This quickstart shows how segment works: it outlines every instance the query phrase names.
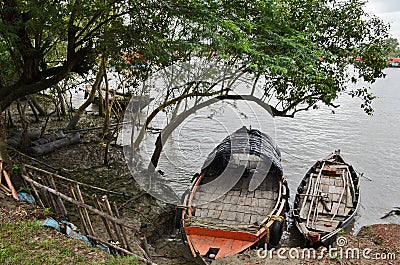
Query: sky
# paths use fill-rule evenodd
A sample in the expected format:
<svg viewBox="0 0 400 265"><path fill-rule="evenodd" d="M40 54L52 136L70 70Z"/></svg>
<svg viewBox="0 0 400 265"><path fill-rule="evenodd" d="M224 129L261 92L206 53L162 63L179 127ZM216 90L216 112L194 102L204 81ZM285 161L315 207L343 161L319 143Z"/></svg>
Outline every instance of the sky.
<svg viewBox="0 0 400 265"><path fill-rule="evenodd" d="M370 0L366 5L366 11L369 13L375 14L387 23L391 25L390 32L393 36L391 37L397 38L400 42L400 0Z"/></svg>

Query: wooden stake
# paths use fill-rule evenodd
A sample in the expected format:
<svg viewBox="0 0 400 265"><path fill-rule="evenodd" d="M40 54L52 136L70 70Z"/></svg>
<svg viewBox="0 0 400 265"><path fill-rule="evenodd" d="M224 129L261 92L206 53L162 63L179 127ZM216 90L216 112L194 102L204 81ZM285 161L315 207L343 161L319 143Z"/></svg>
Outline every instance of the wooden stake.
<svg viewBox="0 0 400 265"><path fill-rule="evenodd" d="M5 171L7 170L4 170L2 171L4 176L9 189L10 189L12 195L14 199L18 201L19 200L18 197L17 193L15 189L7 172Z"/></svg>
<svg viewBox="0 0 400 265"><path fill-rule="evenodd" d="M89 236L89 234L87 237L92 240L96 241L103 244L122 252L128 255L131 255L135 257L138 261L145 262L145 263L150 265L153 264L151 261L145 258L139 256L123 248L122 248L110 243L93 236Z"/></svg>
<svg viewBox="0 0 400 265"><path fill-rule="evenodd" d="M114 242L116 239L114 235L111 230L109 223L106 218L105 218L101 216L101 218L105 226L109 236ZM99 210L103 212L103 211L101 203L98 198L96 194L93 195L98 211Z"/></svg>
<svg viewBox="0 0 400 265"><path fill-rule="evenodd" d="M54 212L56 212L58 215L57 210L58 212L58 207L53 198L53 194L49 192L46 189L42 191L45 194L47 202L48 202L48 207L52 208ZM45 186L49 186L49 184L47 180L47 176L43 175L45 176L42 176L42 180Z"/></svg>
<svg viewBox="0 0 400 265"><path fill-rule="evenodd" d="M124 243L122 238L120 234L117 226L116 223L112 222L112 225L115 232L117 238L120 243L122 244ZM103 199L105 202L106 208L108 212L109 215L113 216L113 213L109 202L106 195L105 196L104 194Z"/></svg>
<svg viewBox="0 0 400 265"><path fill-rule="evenodd" d="M149 260L151 261L151 256L149 251L146 237L142 237L141 240L140 246L141 248L145 253L145 257Z"/></svg>
<svg viewBox="0 0 400 265"><path fill-rule="evenodd" d="M125 247L130 251L132 251L131 247L130 246L127 238L126 235L124 228L122 225L119 225L124 242ZM118 208L115 202L113 202L114 209L116 217L119 218L120 218L120 217L119 213Z"/></svg>
<svg viewBox="0 0 400 265"><path fill-rule="evenodd" d="M89 235L89 230L86 224L84 217L80 208L77 204L74 204L75 207L84 230L86 235ZM74 188L71 185L70 187L70 191L71 195L75 201L77 198L75 194Z"/></svg>
<svg viewBox="0 0 400 265"><path fill-rule="evenodd" d="M57 201L57 196L54 194L49 194L50 197L53 205L54 205L54 210L59 216L63 216L63 213L61 208ZM55 190L57 190L56 187L52 187L50 180L50 176L43 175L43 179L45 180L46 186L53 188Z"/></svg>
<svg viewBox="0 0 400 265"><path fill-rule="evenodd" d="M7 187L4 185L0 183L0 189L4 191L6 194L7 195L11 195L11 190Z"/></svg>
<svg viewBox="0 0 400 265"><path fill-rule="evenodd" d="M38 201L39 205L43 208L45 208L45 206L39 195L39 194L35 186L30 184L29 185L32 189L37 201Z"/></svg>
<svg viewBox="0 0 400 265"><path fill-rule="evenodd" d="M89 234L94 236L95 234L90 220L89 215L87 211L88 210L84 208L83 210L83 214L86 219L86 223L87 223L89 230L90 233ZM78 184L76 184L76 188L77 194L79 201L81 201L84 205L84 200L82 195Z"/></svg>
<svg viewBox="0 0 400 265"><path fill-rule="evenodd" d="M63 202L59 196L57 196L56 199L56 201L61 212L62 216L67 217L68 215L67 211L63 203ZM51 187L55 190L56 190L56 186L54 180L51 176L48 176L49 184L50 182L50 187Z"/></svg>

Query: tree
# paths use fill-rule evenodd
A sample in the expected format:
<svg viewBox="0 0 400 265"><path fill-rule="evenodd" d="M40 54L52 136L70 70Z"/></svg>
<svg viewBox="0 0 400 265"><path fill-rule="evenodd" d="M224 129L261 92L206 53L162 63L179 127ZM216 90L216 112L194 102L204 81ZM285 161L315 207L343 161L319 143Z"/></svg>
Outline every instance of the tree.
<svg viewBox="0 0 400 265"><path fill-rule="evenodd" d="M335 108L334 100L343 92L361 98L365 101L362 106L367 113L372 113L370 104L373 97L367 88L351 91L347 91L347 84L361 79L371 83L384 75L382 70L386 67L387 53L388 46L386 40L388 36L386 25L376 17L366 14L363 8L365 2L358 0L343 1L339 0L318 1L314 0L286 0L276 1L215 1L211 2L199 1L178 1L176 11L185 10L177 18L183 26L182 31L190 32L191 41L198 40L196 44L191 47L190 52L184 51L189 59L206 58L237 67L242 73L253 76L254 85L249 94L253 95L257 83L263 82L261 100L268 103L274 115L294 117L296 112L317 108L322 104ZM181 99L199 97L194 104L201 104L202 100L211 97L228 100L233 87L226 86L218 91L212 83L202 82L203 86L195 85L191 79L186 85L172 86L165 88L164 97L160 105L148 118L142 130L143 131L154 116L161 110L179 103ZM158 144L155 153L155 164L162 145ZM143 134L141 133L135 142L137 148ZM363 63L359 63L358 58L362 58Z"/></svg>
<svg viewBox="0 0 400 265"><path fill-rule="evenodd" d="M399 43L398 39L394 38L388 38L386 41L387 46L388 48L387 52L389 57L396 57L400 56L400 50Z"/></svg>

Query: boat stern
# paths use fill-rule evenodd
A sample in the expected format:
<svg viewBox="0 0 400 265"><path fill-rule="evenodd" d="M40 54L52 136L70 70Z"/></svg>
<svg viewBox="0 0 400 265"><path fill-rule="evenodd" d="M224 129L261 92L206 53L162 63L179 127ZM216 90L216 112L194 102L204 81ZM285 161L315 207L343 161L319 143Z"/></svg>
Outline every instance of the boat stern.
<svg viewBox="0 0 400 265"><path fill-rule="evenodd" d="M256 235L248 232L239 232L216 229L212 229L203 227L185 227L184 229L189 247L194 257L200 256L206 260L212 260L228 256L231 256L241 252L247 249L260 240Z"/></svg>

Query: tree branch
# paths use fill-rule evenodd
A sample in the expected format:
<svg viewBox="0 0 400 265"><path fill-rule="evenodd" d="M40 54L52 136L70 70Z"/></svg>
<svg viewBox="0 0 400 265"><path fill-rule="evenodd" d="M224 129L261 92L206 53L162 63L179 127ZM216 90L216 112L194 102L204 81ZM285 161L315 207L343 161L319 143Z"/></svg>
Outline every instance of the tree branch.
<svg viewBox="0 0 400 265"><path fill-rule="evenodd" d="M60 69L59 73L55 75L50 78L41 80L41 81L30 83L25 83L20 81L13 85L3 88L0 92L0 105L1 111L5 109L15 100L24 96L31 94L36 93L52 86L56 84L65 78L80 61L84 58L86 53L88 52L87 49L81 49L65 62L64 66Z"/></svg>

